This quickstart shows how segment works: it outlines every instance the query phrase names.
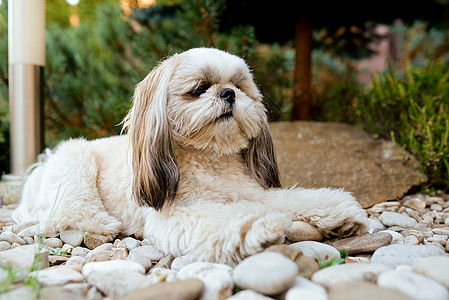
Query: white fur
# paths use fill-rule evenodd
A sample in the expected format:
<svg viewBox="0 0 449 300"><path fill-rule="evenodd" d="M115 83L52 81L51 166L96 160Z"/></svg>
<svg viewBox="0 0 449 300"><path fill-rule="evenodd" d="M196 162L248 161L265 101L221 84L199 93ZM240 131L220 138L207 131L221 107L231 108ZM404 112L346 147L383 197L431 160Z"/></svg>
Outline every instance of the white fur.
<svg viewBox="0 0 449 300"><path fill-rule="evenodd" d="M318 228L325 236L358 234L366 231L366 213L348 192L332 189L297 189L263 188L257 178L262 178L271 172L263 165L247 166L247 159L242 154L260 135L265 134L263 141L272 142L265 131L267 122L261 96L244 61L237 57L215 49L199 48L172 56L156 68L137 86L133 107L124 122L130 134L91 141L77 139L63 142L49 155L46 163L38 167L27 180L20 205L12 216L19 225L37 220L42 227L47 221L54 230L79 229L112 237L120 232L148 238L165 253L177 256L186 255L195 260L235 263L250 255L261 251L269 245L284 242L285 232L294 220L305 221ZM154 163L159 161L159 156L176 167L170 174L180 173L175 198L166 200L159 211L143 200L139 200L148 206L138 204L139 192L152 187L157 180ZM225 87L235 90L235 102L232 106L233 117L223 120L216 119L230 107L218 96ZM198 97L191 97L191 91L203 83L207 74L211 80L206 92ZM238 72L240 81L233 77ZM267 152L257 152L268 157ZM256 147L265 147L259 142Z"/></svg>

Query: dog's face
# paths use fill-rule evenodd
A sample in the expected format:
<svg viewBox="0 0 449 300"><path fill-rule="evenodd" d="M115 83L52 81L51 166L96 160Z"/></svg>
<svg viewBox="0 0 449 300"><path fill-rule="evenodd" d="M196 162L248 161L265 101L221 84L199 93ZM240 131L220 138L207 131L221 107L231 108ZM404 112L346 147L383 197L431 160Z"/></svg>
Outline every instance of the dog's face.
<svg viewBox="0 0 449 300"><path fill-rule="evenodd" d="M266 115L264 107L261 101L261 97L246 63L241 59L237 57L216 49L199 48L190 50L171 58L172 63L178 64L168 85L168 97L167 110L170 126L176 142L184 146L189 146L199 149L212 148L220 155L237 153L248 147L249 141L260 133L262 127L266 122Z"/></svg>
<svg viewBox="0 0 449 300"><path fill-rule="evenodd" d="M150 72L147 77L138 84L133 99L133 106L123 122L128 130L129 141L132 160L133 186L133 195L142 204L161 209L166 201L175 197L179 181L179 172L174 147L187 147L202 151L207 148L212 149L219 155L226 155L240 153L243 157L249 172L263 188L280 187L279 177L265 111L261 95L254 82L248 67L242 59L217 49L197 48L171 56Z"/></svg>

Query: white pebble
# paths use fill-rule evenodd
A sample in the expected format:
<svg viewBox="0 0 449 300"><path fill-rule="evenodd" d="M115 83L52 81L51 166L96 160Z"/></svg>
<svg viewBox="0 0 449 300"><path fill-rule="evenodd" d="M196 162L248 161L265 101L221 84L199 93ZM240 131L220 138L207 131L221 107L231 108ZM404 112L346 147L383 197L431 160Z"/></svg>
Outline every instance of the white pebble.
<svg viewBox="0 0 449 300"><path fill-rule="evenodd" d="M138 240L131 237L127 237L122 240L122 241L130 251L133 250L133 249L141 246L141 242Z"/></svg>
<svg viewBox="0 0 449 300"><path fill-rule="evenodd" d="M86 256L91 250L88 249L83 247L74 247L76 248L72 249L71 255L73 256L77 256L86 257Z"/></svg>
<svg viewBox="0 0 449 300"><path fill-rule="evenodd" d="M402 214L393 212L390 212L386 211L388 212L383 212L379 218L379 219L384 225L389 226L400 226L406 228L412 227L416 225L417 221L407 215Z"/></svg>
<svg viewBox="0 0 449 300"><path fill-rule="evenodd" d="M425 276L437 281L441 283L449 289L449 257L443 253L442 256L436 256L419 258L413 263L412 267L414 271Z"/></svg>
<svg viewBox="0 0 449 300"><path fill-rule="evenodd" d="M25 245L25 241L20 237L14 233L13 232L5 231L0 234L0 241L6 241L10 243L10 244L15 243L16 243L20 245Z"/></svg>
<svg viewBox="0 0 449 300"><path fill-rule="evenodd" d="M426 300L447 300L449 297L449 292L442 284L418 274L412 272L392 270L383 273L379 275L377 282L380 287L388 288L397 290L415 299Z"/></svg>
<svg viewBox="0 0 449 300"><path fill-rule="evenodd" d="M0 241L0 251L3 251L11 249L11 244L9 242L5 241Z"/></svg>
<svg viewBox="0 0 449 300"><path fill-rule="evenodd" d="M234 269L233 276L235 284L240 287L246 289L251 289L266 295L275 295L283 292L289 288L294 283L298 270L297 265L291 260L279 253L271 252L262 252L249 257L238 264Z"/></svg>
<svg viewBox="0 0 449 300"><path fill-rule="evenodd" d="M79 230L68 230L66 231L62 231L60 234L60 238L64 243L72 245L74 247L80 246L83 241L84 237L84 232Z"/></svg>
<svg viewBox="0 0 449 300"><path fill-rule="evenodd" d="M302 241L304 242L299 242L291 244L290 246L301 250L304 255L309 257L322 259L325 260L331 260L334 258L340 258L341 256L339 251L335 248L331 246L326 244L313 241Z"/></svg>
<svg viewBox="0 0 449 300"><path fill-rule="evenodd" d="M234 284L233 279L231 274L232 268L227 265L223 264L204 262L196 262L186 266L177 273L178 280L197 279L202 281L204 285L204 289L202 299L225 299L231 296Z"/></svg>
<svg viewBox="0 0 449 300"><path fill-rule="evenodd" d="M45 245L53 248L61 248L63 245L62 241L60 239L56 238L49 238L44 241L44 243Z"/></svg>
<svg viewBox="0 0 449 300"><path fill-rule="evenodd" d="M112 261L91 262L85 264L82 270L82 274L87 277L94 273L98 273L105 274L125 272L127 271L132 272L137 272L145 275L145 269L139 264L135 262L128 260L110 260Z"/></svg>

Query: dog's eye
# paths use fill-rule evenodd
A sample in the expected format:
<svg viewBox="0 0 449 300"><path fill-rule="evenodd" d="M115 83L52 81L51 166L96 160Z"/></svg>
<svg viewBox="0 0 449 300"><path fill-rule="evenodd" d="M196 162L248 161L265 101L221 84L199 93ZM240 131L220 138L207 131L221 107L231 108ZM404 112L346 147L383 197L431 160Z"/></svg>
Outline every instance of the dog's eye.
<svg viewBox="0 0 449 300"><path fill-rule="evenodd" d="M199 86L192 91L191 94L195 96L199 96L206 92L209 87L210 86L204 85L200 85L202 86Z"/></svg>

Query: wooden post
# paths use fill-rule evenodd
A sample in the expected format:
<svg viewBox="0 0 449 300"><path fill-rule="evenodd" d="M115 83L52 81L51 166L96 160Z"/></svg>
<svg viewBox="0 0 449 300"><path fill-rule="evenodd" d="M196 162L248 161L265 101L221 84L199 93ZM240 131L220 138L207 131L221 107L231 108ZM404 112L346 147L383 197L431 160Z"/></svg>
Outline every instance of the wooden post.
<svg viewBox="0 0 449 300"><path fill-rule="evenodd" d="M311 96L311 68L312 38L312 26L310 17L300 15L297 17L295 31L295 48L296 52L294 74L293 99L292 120L310 120Z"/></svg>

